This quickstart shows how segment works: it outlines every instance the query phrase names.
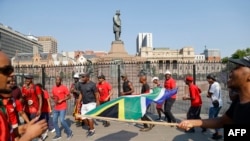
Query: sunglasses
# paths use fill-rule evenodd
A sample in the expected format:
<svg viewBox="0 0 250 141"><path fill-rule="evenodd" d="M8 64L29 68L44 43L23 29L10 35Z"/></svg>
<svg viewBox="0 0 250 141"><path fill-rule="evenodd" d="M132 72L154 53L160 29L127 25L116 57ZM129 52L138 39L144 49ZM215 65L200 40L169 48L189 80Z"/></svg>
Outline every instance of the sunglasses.
<svg viewBox="0 0 250 141"><path fill-rule="evenodd" d="M0 73L7 76L11 74L11 72L12 74L14 70L13 66L9 65L7 65L3 67L0 67Z"/></svg>

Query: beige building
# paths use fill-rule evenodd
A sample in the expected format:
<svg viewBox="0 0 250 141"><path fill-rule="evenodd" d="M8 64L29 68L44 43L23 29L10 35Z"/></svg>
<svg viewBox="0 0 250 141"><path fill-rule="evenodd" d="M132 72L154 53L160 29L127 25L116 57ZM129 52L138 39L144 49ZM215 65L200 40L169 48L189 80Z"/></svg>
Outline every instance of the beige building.
<svg viewBox="0 0 250 141"><path fill-rule="evenodd" d="M38 37L38 43L42 45L43 47L43 52L46 53L56 53L58 52L57 45L57 40L50 36L42 36Z"/></svg>
<svg viewBox="0 0 250 141"><path fill-rule="evenodd" d="M194 62L195 60L195 52L193 47L183 47L182 49L178 50L172 50L168 48L155 48L147 47L143 47L142 46L141 51L139 54L140 57L147 58L147 61L167 61L174 62L174 61L181 62L189 62L187 61Z"/></svg>
<svg viewBox="0 0 250 141"><path fill-rule="evenodd" d="M16 53L16 55L10 60L12 60L12 64L14 67L19 66L40 66L44 65L46 66L63 65L73 65L75 64L75 60L66 56L65 56L61 54L55 53L56 54L48 53L35 53L37 54L29 53Z"/></svg>

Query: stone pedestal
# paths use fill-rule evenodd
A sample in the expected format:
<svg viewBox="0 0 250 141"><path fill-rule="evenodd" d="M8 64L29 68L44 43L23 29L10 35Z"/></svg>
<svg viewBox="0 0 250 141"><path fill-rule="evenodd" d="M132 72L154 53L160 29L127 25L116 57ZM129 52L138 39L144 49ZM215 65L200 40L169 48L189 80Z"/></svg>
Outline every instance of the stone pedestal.
<svg viewBox="0 0 250 141"><path fill-rule="evenodd" d="M145 58L142 58L137 56L129 55L125 49L125 47L123 41L112 41L111 48L107 55L101 57L94 61L99 62L109 62L115 60L119 60L133 62L145 60Z"/></svg>
<svg viewBox="0 0 250 141"><path fill-rule="evenodd" d="M125 49L123 41L113 41L111 45L111 49L109 53L108 54L117 56L118 58L120 55L125 56L123 55L128 55L128 54Z"/></svg>

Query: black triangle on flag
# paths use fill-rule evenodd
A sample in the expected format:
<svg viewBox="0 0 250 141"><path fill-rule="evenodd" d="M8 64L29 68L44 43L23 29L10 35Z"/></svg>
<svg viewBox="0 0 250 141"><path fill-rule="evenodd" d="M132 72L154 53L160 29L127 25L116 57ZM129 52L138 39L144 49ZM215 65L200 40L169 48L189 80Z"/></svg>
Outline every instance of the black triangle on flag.
<svg viewBox="0 0 250 141"><path fill-rule="evenodd" d="M101 113L97 116L99 116L103 117L118 118L118 113L119 113L118 109L119 107L119 103L116 104L106 109Z"/></svg>

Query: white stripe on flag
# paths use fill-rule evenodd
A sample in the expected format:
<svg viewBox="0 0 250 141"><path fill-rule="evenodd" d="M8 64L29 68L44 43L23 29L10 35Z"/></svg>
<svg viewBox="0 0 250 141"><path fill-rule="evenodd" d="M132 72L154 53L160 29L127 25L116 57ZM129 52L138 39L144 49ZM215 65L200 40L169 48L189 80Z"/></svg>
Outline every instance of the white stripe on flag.
<svg viewBox="0 0 250 141"><path fill-rule="evenodd" d="M154 97L154 101L157 101L163 97L165 93L165 88L161 88L161 90L159 94L155 99Z"/></svg>
<svg viewBox="0 0 250 141"><path fill-rule="evenodd" d="M141 102L141 106L142 118L146 112L147 107L146 106L146 97L142 97L140 98Z"/></svg>

